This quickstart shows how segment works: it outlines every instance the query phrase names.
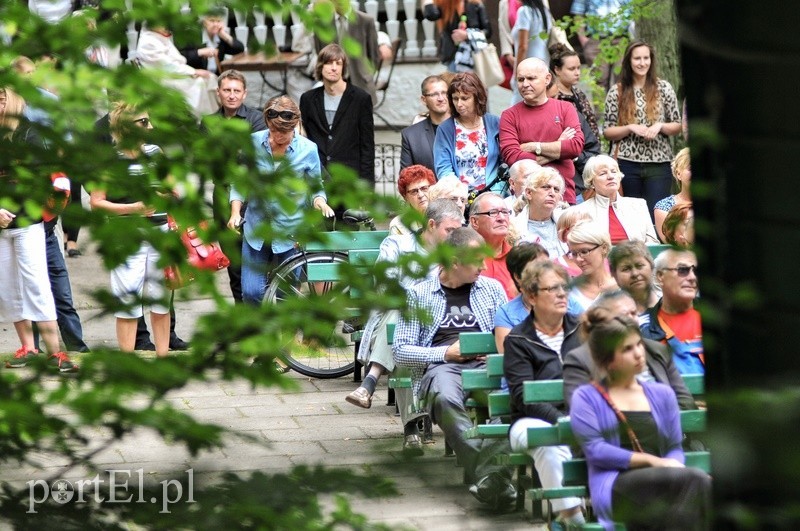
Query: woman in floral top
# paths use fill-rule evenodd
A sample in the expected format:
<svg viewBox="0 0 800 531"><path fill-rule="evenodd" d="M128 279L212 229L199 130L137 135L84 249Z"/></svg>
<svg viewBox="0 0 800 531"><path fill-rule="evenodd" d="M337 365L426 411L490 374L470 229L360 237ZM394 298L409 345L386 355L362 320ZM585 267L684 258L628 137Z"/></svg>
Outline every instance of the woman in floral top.
<svg viewBox="0 0 800 531"><path fill-rule="evenodd" d="M495 179L502 161L499 144L499 116L487 113L487 91L480 79L471 71L455 75L448 89L448 98L452 117L439 125L434 142L434 160L437 180L452 176L457 178L472 190L482 190ZM505 183L500 182L491 187L494 191L501 191Z"/></svg>
<svg viewBox="0 0 800 531"><path fill-rule="evenodd" d="M608 93L605 104L605 123L604 136L614 143L613 151L618 159L620 171L625 175L624 191L626 196L645 198L651 215L656 202L670 193L672 149L669 137L679 134L681 130L681 117L676 95L670 83L657 77L656 70L656 58L653 48L644 41L636 40L629 45L623 58L619 81Z"/></svg>

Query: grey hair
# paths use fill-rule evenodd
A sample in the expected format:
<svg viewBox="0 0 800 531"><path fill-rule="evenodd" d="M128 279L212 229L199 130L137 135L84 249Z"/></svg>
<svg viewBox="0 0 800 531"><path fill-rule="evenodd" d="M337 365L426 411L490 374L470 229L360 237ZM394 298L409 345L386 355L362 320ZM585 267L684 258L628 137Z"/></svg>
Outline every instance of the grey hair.
<svg viewBox="0 0 800 531"><path fill-rule="evenodd" d="M463 222L463 215L460 208L450 199L441 198L431 201L428 205L425 212L426 219L433 220L436 225L438 225L446 219L451 219L461 221Z"/></svg>
<svg viewBox="0 0 800 531"><path fill-rule="evenodd" d="M504 199L500 195L494 192L487 192L478 196L474 201L470 207L469 212L469 217L472 218L480 210L482 202L491 197L495 197L502 201Z"/></svg>
<svg viewBox="0 0 800 531"><path fill-rule="evenodd" d="M470 227L459 227L451 232L446 239L446 243L456 248L465 248L474 243L481 245L485 244L484 238L476 231Z"/></svg>
<svg viewBox="0 0 800 531"><path fill-rule="evenodd" d="M625 176L619 169L618 162L609 155L601 154L592 157L588 159L585 165L583 173L584 184L587 188L591 187L595 175L600 167L616 167L617 169L619 182Z"/></svg>
<svg viewBox="0 0 800 531"><path fill-rule="evenodd" d="M531 159L520 159L509 168L509 179L515 180L525 178L541 166Z"/></svg>
<svg viewBox="0 0 800 531"><path fill-rule="evenodd" d="M686 249L681 249L669 248L659 253L656 257L654 263L655 272L662 271L670 266L671 259L677 256L684 255L689 255L696 260L696 256L693 251Z"/></svg>

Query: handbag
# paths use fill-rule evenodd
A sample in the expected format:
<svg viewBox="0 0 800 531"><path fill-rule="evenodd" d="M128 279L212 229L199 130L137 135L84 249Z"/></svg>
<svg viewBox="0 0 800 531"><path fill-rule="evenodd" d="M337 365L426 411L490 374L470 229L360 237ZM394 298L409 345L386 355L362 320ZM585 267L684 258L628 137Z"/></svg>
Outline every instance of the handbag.
<svg viewBox="0 0 800 531"><path fill-rule="evenodd" d="M223 252L218 242L204 243L198 235L195 227L189 227L181 231L173 217L168 216L168 230L179 232L181 241L188 254L187 263L191 269L217 271L230 266L230 260ZM176 289L184 286L195 279L190 270L186 275L177 266L173 265L165 268L164 272L166 285L171 289ZM206 222L200 222L200 228L207 226Z"/></svg>
<svg viewBox="0 0 800 531"><path fill-rule="evenodd" d="M556 44L562 44L570 50L574 51L573 46L569 42L565 30L561 27L553 23L550 30L548 35L547 46L548 49Z"/></svg>
<svg viewBox="0 0 800 531"><path fill-rule="evenodd" d="M473 53L474 68L474 72L487 88L497 85L505 80L506 77L494 44L489 43L481 49Z"/></svg>

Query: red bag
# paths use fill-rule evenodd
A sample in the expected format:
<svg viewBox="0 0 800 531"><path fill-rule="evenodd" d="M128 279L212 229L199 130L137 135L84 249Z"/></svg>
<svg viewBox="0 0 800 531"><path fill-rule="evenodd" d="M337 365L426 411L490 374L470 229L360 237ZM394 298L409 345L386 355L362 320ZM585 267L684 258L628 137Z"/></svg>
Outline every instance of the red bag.
<svg viewBox="0 0 800 531"><path fill-rule="evenodd" d="M230 261L221 248L218 242L204 243L198 236L195 227L190 227L180 232L180 238L188 253L187 263L194 269L216 271L226 268L230 265ZM187 280L176 266L169 266L164 270L166 283L169 289L178 289L195 279L190 273ZM173 231L181 231L172 217L168 215L168 228ZM205 226L205 222L201 222L201 227Z"/></svg>

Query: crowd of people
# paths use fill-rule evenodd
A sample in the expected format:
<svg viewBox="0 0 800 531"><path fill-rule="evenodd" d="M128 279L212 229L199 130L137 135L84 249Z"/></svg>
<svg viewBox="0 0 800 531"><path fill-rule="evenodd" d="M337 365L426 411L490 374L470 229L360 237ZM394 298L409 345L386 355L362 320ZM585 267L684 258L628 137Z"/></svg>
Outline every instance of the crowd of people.
<svg viewBox="0 0 800 531"><path fill-rule="evenodd" d="M526 0L504 6L511 26L514 103L498 115L488 112L488 89L475 73L458 68L456 55L472 29L491 37L491 26L481 1L425 0L423 14L439 24L441 60L451 73L422 79L420 99L427 112L401 133L402 152L398 191L408 207L390 222L390 235L381 246L378 261L396 264L403 255L426 255L442 243L457 249L453 261L411 274L398 267L390 274L407 292L407 309L369 315L358 357L368 367L364 380L345 400L368 409L382 374L410 374L412 387L396 394L404 428L403 451L413 456L425 452L419 424L426 416L439 425L464 468L469 491L480 501L501 510L517 499L509 468L495 464L493 456L508 449L528 452L527 428L553 424L568 414L587 462L593 507L603 524L622 519L632 529L657 522L665 528L702 528L707 517L708 475L684 468L678 409L696 407L679 374L704 373L701 320L693 304L698 295L688 148L674 156L671 138L682 130L675 90L656 72L656 50L643 40L633 40L622 57L620 75L608 88L602 122L578 86L581 57L563 44L543 47L539 34L554 25L546 2ZM163 82L182 93L200 120L210 114L248 122L255 155L251 170L261 176L290 171L303 182L268 199L216 182L217 220L241 236L228 277L235 302L262 304L271 268L298 253L293 233L311 211L321 218L340 217L348 206L339 200L329 206L325 175L330 164L344 164L368 185L374 184L373 94L361 59L353 63L339 44L315 42L314 75L319 84L295 100L288 96L273 97L261 110L246 106L246 77L234 70L220 71L221 58L244 49L221 25L219 12L202 17L207 41L200 46L176 48L166 27L143 29L136 58L143 68L158 68L173 75ZM66 373L78 370L59 345L58 327L68 349L85 350L57 241L49 242L56 214L20 222L27 214L0 209L0 264L7 272L0 286L0 320L13 322L22 346L6 367L23 367L38 355L31 324L36 322L53 366ZM138 249L110 273L111 292L119 302L116 329L120 351L135 351L143 315L149 311L156 355L165 357L173 346L174 319L157 248L142 240ZM471 424L461 379L463 369L485 367L483 359L460 356L460 332L494 332L512 402L509 441L481 441L464 437ZM150 167L161 150L147 141L152 124L146 108L115 100L102 120L130 179L145 180L166 196L174 193L170 176L154 184ZM167 212L142 199L140 185L128 187L91 185L90 204L124 233L138 230L143 220L166 232ZM36 124L47 124L10 86L0 89L0 135L4 143L41 145ZM573 456L569 447L557 446L529 451L543 487L562 486L561 464ZM526 405L522 392L525 381L555 379L565 381L565 403ZM339 8L335 19L338 37L369 39L377 61L378 37L363 28L362 13ZM582 524L585 515L580 498L564 498L553 503L559 525ZM2 195L15 197L15 171L1 168ZM70 196L68 176L52 174L53 195ZM653 259L649 244L670 243ZM600 137L610 141L610 154L600 154ZM385 332L389 323L397 323L391 346ZM265 238L264 223L271 224L273 238ZM591 41L583 31L580 40L591 51ZM53 245L62 262L50 257ZM671 195L672 177L680 189Z"/></svg>

